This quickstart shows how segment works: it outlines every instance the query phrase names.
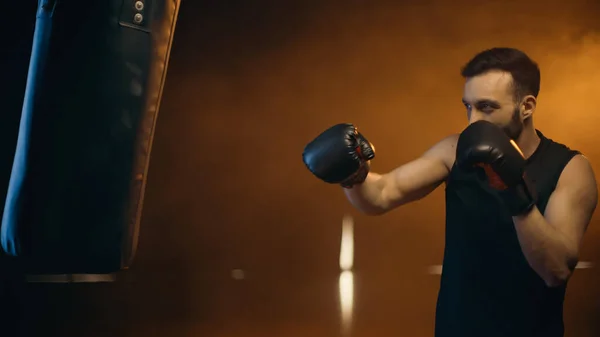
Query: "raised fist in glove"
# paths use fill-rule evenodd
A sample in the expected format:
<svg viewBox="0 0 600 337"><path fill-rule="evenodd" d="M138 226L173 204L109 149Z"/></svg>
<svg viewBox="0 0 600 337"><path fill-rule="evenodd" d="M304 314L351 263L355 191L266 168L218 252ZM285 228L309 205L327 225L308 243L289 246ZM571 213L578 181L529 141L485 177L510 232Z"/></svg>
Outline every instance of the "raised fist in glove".
<svg viewBox="0 0 600 337"><path fill-rule="evenodd" d="M533 186L525 174L526 160L518 146L505 133L501 128L492 123L485 121L478 121L468 126L459 136L456 155L456 164L463 169L471 169L481 167L485 171L489 185L501 198L513 216L522 214L530 210L536 203L536 194Z"/></svg>
<svg viewBox="0 0 600 337"><path fill-rule="evenodd" d="M303 160L308 169L318 178L328 183L339 184L346 188L351 187L356 184L364 182L369 171L369 165L368 161L374 158L374 150L372 146L365 137L358 132L356 127L352 124L337 124L326 130L311 142L306 145L303 154Z"/></svg>

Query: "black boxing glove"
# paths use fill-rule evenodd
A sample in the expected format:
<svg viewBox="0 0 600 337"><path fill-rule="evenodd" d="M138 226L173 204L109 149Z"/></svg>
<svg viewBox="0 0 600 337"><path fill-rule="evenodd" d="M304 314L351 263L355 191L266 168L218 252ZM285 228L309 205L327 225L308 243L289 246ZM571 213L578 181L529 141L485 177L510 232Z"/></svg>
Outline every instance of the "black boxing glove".
<svg viewBox="0 0 600 337"><path fill-rule="evenodd" d="M345 123L347 124L337 124L322 133L312 141L307 144L303 152L303 160L307 168L318 178L328 183L335 184L341 184L343 187L348 188L356 184L364 182L369 171L369 165L368 161L374 158L374 149L367 139L359 133L354 125Z"/></svg>
<svg viewBox="0 0 600 337"><path fill-rule="evenodd" d="M456 164L463 169L470 169L481 167L485 171L489 185L496 191L510 211L512 216L521 215L531 210L536 203L536 196L535 189L525 173L526 160L518 147L505 133L501 128L487 121L478 121L468 126L459 136L456 155Z"/></svg>

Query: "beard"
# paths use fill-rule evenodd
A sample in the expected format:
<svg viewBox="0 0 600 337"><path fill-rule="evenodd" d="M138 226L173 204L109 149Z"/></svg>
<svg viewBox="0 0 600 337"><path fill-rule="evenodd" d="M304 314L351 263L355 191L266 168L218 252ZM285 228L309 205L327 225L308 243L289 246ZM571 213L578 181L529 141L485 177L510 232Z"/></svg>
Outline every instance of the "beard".
<svg viewBox="0 0 600 337"><path fill-rule="evenodd" d="M512 115L511 120L508 125L503 127L504 132L508 135L510 139L516 141L521 134L524 128L524 124L520 117L520 110L518 106L516 106L513 111Z"/></svg>

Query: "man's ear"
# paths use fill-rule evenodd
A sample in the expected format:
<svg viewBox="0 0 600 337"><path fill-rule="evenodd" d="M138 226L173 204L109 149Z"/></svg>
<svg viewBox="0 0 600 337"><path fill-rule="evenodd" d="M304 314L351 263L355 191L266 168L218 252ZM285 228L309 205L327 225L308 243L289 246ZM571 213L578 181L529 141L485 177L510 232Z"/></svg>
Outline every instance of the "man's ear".
<svg viewBox="0 0 600 337"><path fill-rule="evenodd" d="M530 95L528 95L523 98L520 108L521 114L521 119L524 120L529 119L534 113L536 109L537 104L537 100L534 96Z"/></svg>

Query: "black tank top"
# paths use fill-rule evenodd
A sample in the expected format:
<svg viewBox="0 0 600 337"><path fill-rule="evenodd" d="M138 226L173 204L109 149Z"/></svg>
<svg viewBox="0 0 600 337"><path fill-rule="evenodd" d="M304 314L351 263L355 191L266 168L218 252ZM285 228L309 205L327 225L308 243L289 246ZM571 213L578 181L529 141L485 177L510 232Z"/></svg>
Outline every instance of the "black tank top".
<svg viewBox="0 0 600 337"><path fill-rule="evenodd" d="M562 337L564 333L563 318L563 305L565 286L549 288L529 265L521 249L511 216L486 184L483 172L467 173L454 166L446 183L446 240L440 289L437 303L435 337L539 337ZM537 206L542 214L565 166L578 152L545 137L537 130L541 141L537 149L527 161L526 172L534 184L538 194Z"/></svg>

